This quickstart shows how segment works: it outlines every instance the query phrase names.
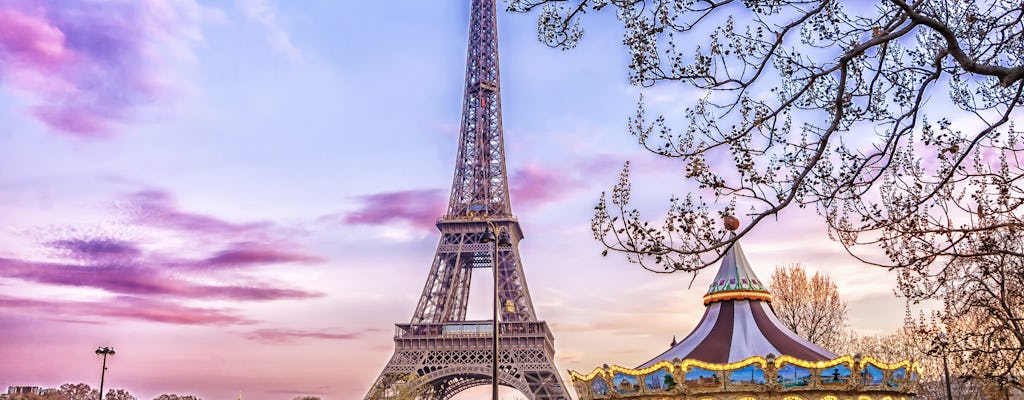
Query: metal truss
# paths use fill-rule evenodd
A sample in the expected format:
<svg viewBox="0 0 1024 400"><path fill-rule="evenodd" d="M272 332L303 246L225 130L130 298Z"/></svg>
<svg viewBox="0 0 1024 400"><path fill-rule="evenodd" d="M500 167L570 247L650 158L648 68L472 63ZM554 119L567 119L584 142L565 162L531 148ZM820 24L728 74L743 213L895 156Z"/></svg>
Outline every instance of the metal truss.
<svg viewBox="0 0 1024 400"><path fill-rule="evenodd" d="M445 219L467 218L472 215L511 217L512 213L509 199L503 140L498 62L498 50L495 0L472 0L472 6L466 77L459 147L448 212Z"/></svg>
<svg viewBox="0 0 1024 400"><path fill-rule="evenodd" d="M399 398L403 395L427 399L445 400L470 387L489 384L491 380L491 325L488 320L456 323L434 324L396 324L396 351L375 384L367 399L388 398ZM499 329L500 348L499 355L499 384L517 389L533 400L551 400L568 399L565 387L554 366L553 338L545 322L502 322ZM410 376L418 378L404 382L406 386L398 390L392 386Z"/></svg>
<svg viewBox="0 0 1024 400"><path fill-rule="evenodd" d="M495 268L500 311L498 384L515 388L532 400L556 400L569 398L554 363L554 339L545 322L537 321L518 250L523 234L518 221L513 217L509 198L502 129L495 0L472 0L466 79L458 153L448 211L437 223L441 236L422 294L410 323L396 325L395 352L365 399L448 399L467 388L491 383L492 339L492 321L465 322L472 274L476 268ZM489 229L506 236L511 245L501 248L484 240Z"/></svg>
<svg viewBox="0 0 1024 400"><path fill-rule="evenodd" d="M436 323L465 320L472 271L477 268L492 268L493 245L482 240L488 226L488 222L463 220L447 221L442 220L438 225L442 234L431 269L411 323ZM536 316L525 278L518 250L518 245L522 235L518 222L513 219L490 220L500 231L508 233L512 246L498 249L499 297L502 321L536 321Z"/></svg>

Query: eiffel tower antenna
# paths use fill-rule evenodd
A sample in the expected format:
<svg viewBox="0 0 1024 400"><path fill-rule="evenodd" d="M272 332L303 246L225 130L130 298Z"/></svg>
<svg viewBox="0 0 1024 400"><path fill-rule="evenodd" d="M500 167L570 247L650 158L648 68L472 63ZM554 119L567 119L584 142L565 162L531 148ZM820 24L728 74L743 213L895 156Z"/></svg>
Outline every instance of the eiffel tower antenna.
<svg viewBox="0 0 1024 400"><path fill-rule="evenodd" d="M401 397L446 400L469 387L492 384L492 362L497 355L498 384L518 389L530 400L549 400L568 399L565 386L554 364L553 336L545 321L538 321L527 286L517 245L524 236L518 221L513 215L509 196L502 127L496 11L495 0L472 0L462 118L453 183L447 212L437 223L441 236L424 288L410 323L396 325L394 353L365 399L391 399ZM494 275L499 321L466 321L472 271L480 268L491 268ZM495 331L492 325L497 326L499 350L491 349Z"/></svg>

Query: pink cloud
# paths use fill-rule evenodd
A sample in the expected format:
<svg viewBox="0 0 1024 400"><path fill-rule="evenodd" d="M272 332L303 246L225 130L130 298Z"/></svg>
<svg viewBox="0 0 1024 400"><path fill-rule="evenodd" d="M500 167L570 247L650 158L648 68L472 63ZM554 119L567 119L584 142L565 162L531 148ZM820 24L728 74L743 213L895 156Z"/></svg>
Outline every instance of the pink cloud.
<svg viewBox="0 0 1024 400"><path fill-rule="evenodd" d="M28 113L57 132L84 137L96 137L111 133L117 123L124 121L137 107L155 102L169 88L161 82L161 64L167 60L156 60L155 43L173 38L178 41L189 38L184 32L196 23L186 9L167 14L168 8L155 6L146 1L102 2L59 1L0 1L0 81L33 97L35 104L29 107Z"/></svg>
<svg viewBox="0 0 1024 400"><path fill-rule="evenodd" d="M252 321L230 314L222 310L182 306L174 303L157 301L135 297L119 297L116 301L105 303L98 313L103 316L145 320L150 321L177 324L186 324L190 325L201 324L205 325L244 324L251 323Z"/></svg>
<svg viewBox="0 0 1024 400"><path fill-rule="evenodd" d="M31 108L31 114L52 128L64 132L87 135L96 134L107 130L109 121L94 110L73 107L61 106L40 105Z"/></svg>
<svg viewBox="0 0 1024 400"><path fill-rule="evenodd" d="M81 233L89 230L70 227L60 232L71 232L57 239L41 239L41 249L34 254L44 254L45 258L0 257L0 277L45 285L99 289L117 296L118 301L105 304L5 299L4 306L37 311L63 307L77 312L68 312L64 318L86 323L92 318L101 316L185 324L234 324L248 321L218 310L189 307L179 303L188 300L224 300L238 302L311 299L325 296L321 293L248 277L241 273L243 268L283 264L308 264L322 262L322 258L302 252L301 247L281 239L276 225L268 223L234 223L212 216L181 210L168 193L157 191L146 191L129 195L125 203L129 221L141 228L158 228L181 238L202 237L200 241L188 244L187 254L200 254L189 258L173 255L179 253L153 237L144 242Z"/></svg>
<svg viewBox="0 0 1024 400"><path fill-rule="evenodd" d="M438 189L429 189L427 190L413 190L372 194L358 197L362 205L359 209L345 214L343 218L344 223L372 225L380 225L398 222L405 222L417 228L424 229L434 229L435 220L443 215L447 201L442 190Z"/></svg>
<svg viewBox="0 0 1024 400"><path fill-rule="evenodd" d="M239 266L259 265L281 263L305 263L322 262L323 258L292 252L288 252L272 248L269 244L253 243L243 243L218 252L212 256L203 260L198 265L204 267Z"/></svg>
<svg viewBox="0 0 1024 400"><path fill-rule="evenodd" d="M22 65L33 66L43 70L54 70L61 64L72 61L73 56L70 51L65 45L65 36L61 30L53 26L49 22L42 18L24 13L16 9L0 8L0 22L5 28L0 31L0 42L6 51L5 61Z"/></svg>
<svg viewBox="0 0 1024 400"><path fill-rule="evenodd" d="M379 331L378 329L371 329L355 332L340 332L308 331L289 329L259 329L246 334L246 338L257 341L275 343L282 343L291 342L298 339L319 339L342 340L349 340L361 338L368 333L375 333Z"/></svg>
<svg viewBox="0 0 1024 400"><path fill-rule="evenodd" d="M320 297L323 294L288 288L279 288L262 285L219 285L201 284L179 278L173 274L164 265L154 265L146 266L132 263L116 264L79 265L50 262L37 262L6 258L0 258L0 276L39 283L64 286L96 288L117 294L139 295L191 299L226 299L238 301L264 301L284 299L302 299Z"/></svg>
<svg viewBox="0 0 1024 400"><path fill-rule="evenodd" d="M593 175L600 175L611 172L607 162L608 156L599 156L569 163L552 165L529 164L510 173L509 182L513 207L537 208L563 199L583 188ZM447 205L446 191L439 189L427 189L379 193L361 196L357 198L361 204L359 208L343 215L342 219L346 224L382 225L403 222L421 230L433 230L437 219L443 216ZM324 219L334 219L332 215Z"/></svg>
<svg viewBox="0 0 1024 400"><path fill-rule="evenodd" d="M509 179L511 195L514 207L520 205L528 208L537 207L560 200L583 186L581 182L575 178L579 171L562 168L543 167L537 164L529 164L513 172Z"/></svg>
<svg viewBox="0 0 1024 400"><path fill-rule="evenodd" d="M29 299L0 295L0 308L36 315L45 315L49 317L68 316L78 318L82 316L95 316L176 324L197 325L228 325L253 323L250 320L231 314L224 310L183 306L175 303L129 296L121 296L108 301L85 302ZM76 322L89 323L80 320Z"/></svg>
<svg viewBox="0 0 1024 400"><path fill-rule="evenodd" d="M137 224L185 232L191 234L201 234L205 235L218 234L228 234L234 236L243 233L257 233L270 227L268 223L253 223L239 224L230 222L208 215L184 211L180 209L170 194L162 191L151 190L138 192L131 194L127 197L129 217Z"/></svg>

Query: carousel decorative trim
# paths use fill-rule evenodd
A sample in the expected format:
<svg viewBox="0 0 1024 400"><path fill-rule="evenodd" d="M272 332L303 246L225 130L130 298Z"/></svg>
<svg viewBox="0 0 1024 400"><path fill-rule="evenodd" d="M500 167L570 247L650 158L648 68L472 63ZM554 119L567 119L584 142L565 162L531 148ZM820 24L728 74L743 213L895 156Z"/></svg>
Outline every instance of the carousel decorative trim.
<svg viewBox="0 0 1024 400"><path fill-rule="evenodd" d="M585 375L569 370L572 383L581 400L610 399L667 399L750 400L765 399L824 400L855 399L862 400L905 399L916 394L921 370L919 363L909 360L889 364L872 358L847 355L824 361L808 361L789 356L756 356L737 362L723 364L709 363L693 359L662 361L646 368L634 369L614 365L597 368Z"/></svg>
<svg viewBox="0 0 1024 400"><path fill-rule="evenodd" d="M726 291L706 294L703 298L704 306L718 301L737 300L759 300L769 302L771 301L771 296L769 293L760 291L734 290Z"/></svg>

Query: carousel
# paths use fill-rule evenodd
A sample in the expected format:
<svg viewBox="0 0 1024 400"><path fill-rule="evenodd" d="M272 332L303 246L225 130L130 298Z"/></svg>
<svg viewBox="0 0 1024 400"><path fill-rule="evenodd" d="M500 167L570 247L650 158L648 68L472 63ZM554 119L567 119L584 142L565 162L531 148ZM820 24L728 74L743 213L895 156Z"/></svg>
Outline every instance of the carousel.
<svg viewBox="0 0 1024 400"><path fill-rule="evenodd" d="M785 327L774 314L768 289L755 275L737 241L726 251L716 277L703 299L705 311L701 320L691 333L666 351L635 368L605 365L587 374L570 371L572 383L581 400L602 399L659 399L742 400L768 399L793 400L900 400L916 395L920 366L911 360L887 363L868 356L836 354L804 339ZM727 224L733 231L737 224Z"/></svg>

